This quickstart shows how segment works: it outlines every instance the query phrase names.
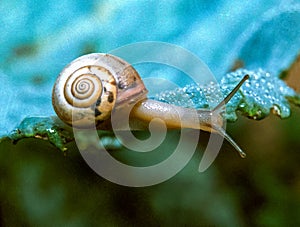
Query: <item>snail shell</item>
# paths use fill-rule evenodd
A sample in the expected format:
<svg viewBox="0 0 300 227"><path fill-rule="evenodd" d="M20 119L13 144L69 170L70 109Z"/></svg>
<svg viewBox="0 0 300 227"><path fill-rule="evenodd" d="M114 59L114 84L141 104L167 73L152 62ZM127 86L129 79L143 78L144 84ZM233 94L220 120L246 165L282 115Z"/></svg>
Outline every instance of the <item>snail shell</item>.
<svg viewBox="0 0 300 227"><path fill-rule="evenodd" d="M66 123L73 126L83 128L88 128L92 127L96 124L97 127L110 117L111 111L139 101L140 100L146 98L147 91L140 77L134 68L127 62L117 57L108 54L96 53L82 56L76 59L64 68L58 77L53 88L52 101L55 111L60 118Z"/></svg>

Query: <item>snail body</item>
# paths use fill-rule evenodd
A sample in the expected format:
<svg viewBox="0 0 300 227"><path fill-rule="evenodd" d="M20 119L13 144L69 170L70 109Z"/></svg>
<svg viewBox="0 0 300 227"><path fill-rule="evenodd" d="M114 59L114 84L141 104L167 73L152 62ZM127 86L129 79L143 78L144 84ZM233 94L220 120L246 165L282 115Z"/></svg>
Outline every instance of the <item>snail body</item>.
<svg viewBox="0 0 300 227"><path fill-rule="evenodd" d="M219 133L233 145L242 157L246 157L242 149L231 138L222 127L223 121L221 114L225 105L248 77L247 75L224 100L212 110L186 108L156 101L147 98L147 90L141 78L137 72L130 64L123 60L112 55L99 53L94 53L77 58L64 68L58 77L53 88L52 99L53 106L59 118L67 124L74 127L85 128L90 128L95 127L100 130L112 130L112 124L111 116L114 112L121 119L128 115L130 129L137 130L145 130L153 119L158 118L165 122L166 127L171 129L190 128ZM113 130L127 130L128 126L121 124L114 124Z"/></svg>

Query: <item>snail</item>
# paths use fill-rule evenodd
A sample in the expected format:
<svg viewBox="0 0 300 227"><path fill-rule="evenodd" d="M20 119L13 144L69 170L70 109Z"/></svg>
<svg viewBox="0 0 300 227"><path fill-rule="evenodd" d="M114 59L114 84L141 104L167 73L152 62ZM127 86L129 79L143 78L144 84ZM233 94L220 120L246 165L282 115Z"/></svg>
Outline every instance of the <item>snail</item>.
<svg viewBox="0 0 300 227"><path fill-rule="evenodd" d="M136 130L145 130L153 118L159 118L165 122L166 127L172 129L189 128L207 131L220 134L237 150L241 157L245 157L245 153L242 150L226 132L222 127L223 121L221 114L226 104L250 76L246 75L222 102L216 106L213 110L201 109L196 110L198 124L195 124L194 109L177 106L153 100L147 98L147 90L141 78L135 69L127 62L113 55L100 53L94 53L79 57L64 68L58 77L53 88L52 101L54 109L60 119L70 126L81 128L88 128L95 127L100 130L112 130L111 117L112 113L122 112L123 110L130 109L129 121L131 129ZM122 125L119 125L117 129L122 130ZM182 116L185 120L181 122Z"/></svg>

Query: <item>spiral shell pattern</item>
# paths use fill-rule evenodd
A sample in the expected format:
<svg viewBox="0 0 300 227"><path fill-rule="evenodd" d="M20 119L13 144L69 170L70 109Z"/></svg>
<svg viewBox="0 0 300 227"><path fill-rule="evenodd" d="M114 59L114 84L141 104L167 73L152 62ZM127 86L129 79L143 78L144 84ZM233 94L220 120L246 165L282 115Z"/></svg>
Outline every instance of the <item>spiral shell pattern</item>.
<svg viewBox="0 0 300 227"><path fill-rule="evenodd" d="M54 108L59 118L69 125L85 128L90 128L96 125L97 129L101 123L110 118L111 112L116 105L121 106L125 103L141 99L147 92L141 79L136 71L126 62L114 56L106 54L89 54L81 57L75 60L65 67L58 77L53 88L52 100Z"/></svg>

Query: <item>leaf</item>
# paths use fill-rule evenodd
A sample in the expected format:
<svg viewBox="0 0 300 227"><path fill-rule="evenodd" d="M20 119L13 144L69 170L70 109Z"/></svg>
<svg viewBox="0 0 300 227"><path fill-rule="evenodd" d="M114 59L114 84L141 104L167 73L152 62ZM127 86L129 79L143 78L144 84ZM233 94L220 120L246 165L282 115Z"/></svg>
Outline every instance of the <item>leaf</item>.
<svg viewBox="0 0 300 227"><path fill-rule="evenodd" d="M245 83L227 104L224 116L228 121L235 121L237 118L236 112L240 111L244 115L252 119L259 120L268 116L272 110L272 112L282 118L286 118L290 116L290 107L288 99L300 107L300 95L295 92L281 80L260 69L256 71L252 71L244 69L241 69L234 72L226 74L222 79L219 85L215 83L210 83L205 85L195 84L186 85L185 87L161 93L152 98L159 101L177 105L184 107L200 109L198 108L210 109L209 100L222 100L222 97L217 96L221 93L215 92L220 88L224 96L230 93L244 75L249 74L249 79ZM69 142L74 140L72 129L59 120L57 117L27 117L11 132L5 136L16 142L21 139L34 137L35 138L47 140L61 150L66 151L65 145ZM108 134L99 130L100 139L105 146L109 146L112 149L117 149L121 147L120 142L115 138L113 134Z"/></svg>
<svg viewBox="0 0 300 227"><path fill-rule="evenodd" d="M154 99L171 104L179 105L183 107L198 108L208 108L211 100L223 100L217 95L220 93L216 92L219 88L224 96L230 93L242 78L247 73L250 77L240 89L238 93L232 98L226 106L226 112L224 115L227 120L234 122L237 118L236 112L240 110L242 114L252 119L258 120L266 117L272 112L282 118L286 118L290 116L290 107L287 99L297 98L297 94L281 80L267 72L260 69L253 71L242 69L226 74L222 79L219 85L215 83L205 84L207 85L193 84L170 91L163 92L153 97ZM210 107L212 110L213 106Z"/></svg>

